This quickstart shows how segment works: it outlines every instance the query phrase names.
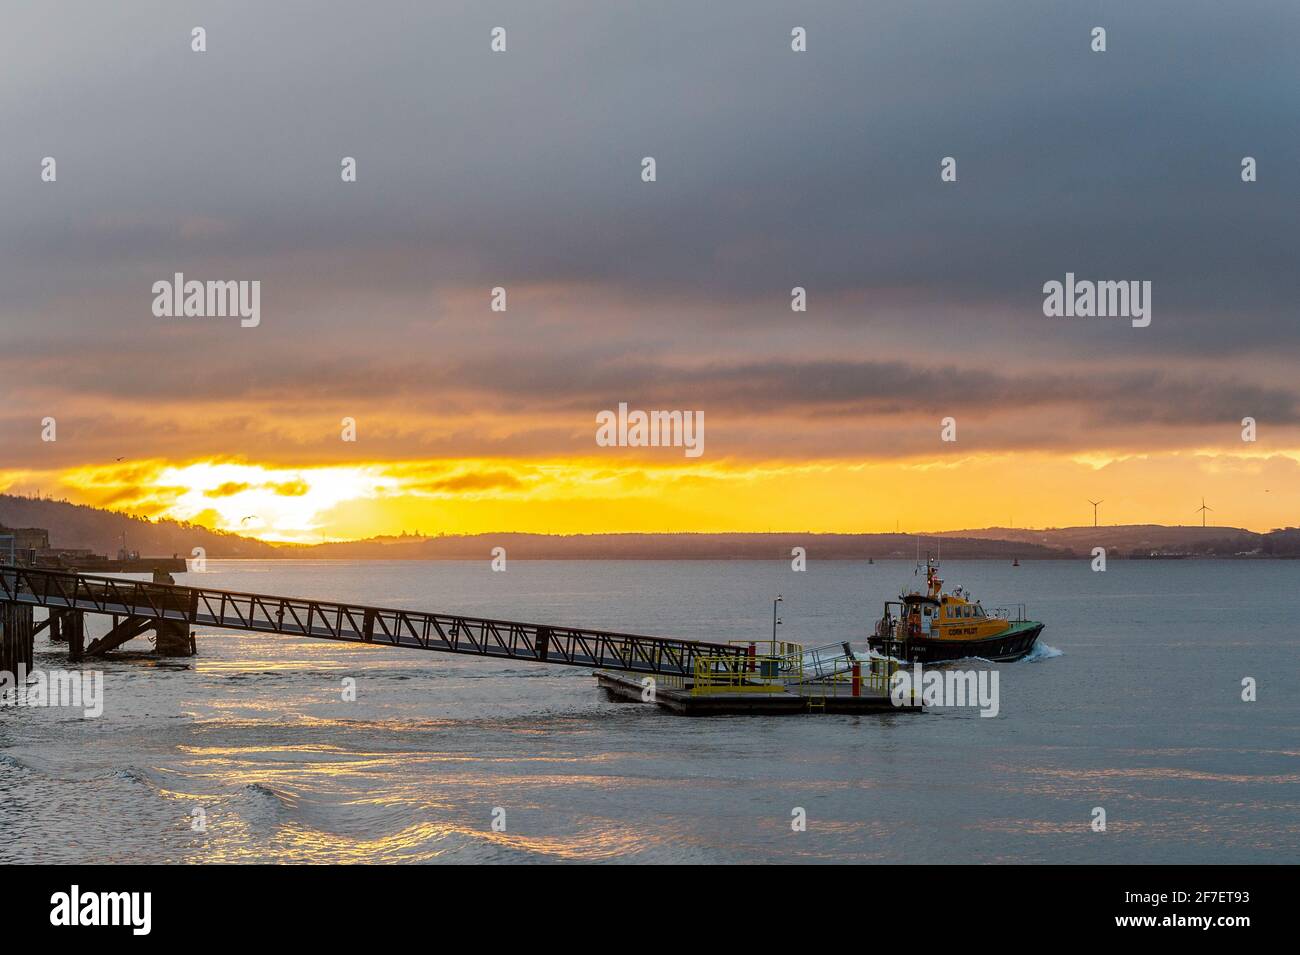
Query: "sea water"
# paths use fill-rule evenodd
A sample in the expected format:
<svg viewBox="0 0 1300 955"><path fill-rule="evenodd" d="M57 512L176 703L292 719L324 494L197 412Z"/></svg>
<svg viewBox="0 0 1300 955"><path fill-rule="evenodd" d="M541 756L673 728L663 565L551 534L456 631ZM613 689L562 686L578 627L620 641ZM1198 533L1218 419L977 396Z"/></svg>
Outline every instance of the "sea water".
<svg viewBox="0 0 1300 955"><path fill-rule="evenodd" d="M1299 563L1279 561L1111 561L1102 574L1083 561L946 562L942 575L992 607L1023 602L1047 628L1029 660L997 665L1000 696L996 719L969 708L856 716L685 718L651 707L605 700L586 669L198 628L198 657L160 661L129 653L149 646L137 639L114 659L78 665L103 671L103 715L56 707L0 706L0 862L617 862L1187 863L1300 861L1300 658ZM812 552L802 574L787 562L511 561L506 572L492 572L489 555L476 562L208 561L206 574L177 575L186 584L717 641L771 638L773 598L781 593L779 638L812 646L847 640L860 650L885 601L914 580L911 563L819 561ZM39 636L36 666L67 668L64 649ZM88 616L88 640L107 630L107 621ZM1255 701L1243 701L1243 681L1254 680Z"/></svg>

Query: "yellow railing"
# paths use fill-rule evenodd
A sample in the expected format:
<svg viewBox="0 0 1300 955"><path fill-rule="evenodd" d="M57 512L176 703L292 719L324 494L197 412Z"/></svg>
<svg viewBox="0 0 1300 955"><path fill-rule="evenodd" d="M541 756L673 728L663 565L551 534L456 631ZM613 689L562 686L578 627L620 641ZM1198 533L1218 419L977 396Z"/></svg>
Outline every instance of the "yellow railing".
<svg viewBox="0 0 1300 955"><path fill-rule="evenodd" d="M700 656L694 660L694 675L691 690L694 695L722 693L784 693L787 684L803 682L805 674L804 665L806 651L803 645L781 641L731 641L732 645L755 648L753 655L737 656ZM860 685L863 691L886 695L890 692L891 675L900 667L897 661L877 659L870 663L863 661L860 667ZM811 673L808 684L824 684L828 690L851 685L854 679L850 670L818 678L815 669ZM767 648L774 652L759 652L760 648Z"/></svg>
<svg viewBox="0 0 1300 955"><path fill-rule="evenodd" d="M864 688L868 688L882 695L888 695L891 690L891 676L897 669L897 663L891 663L889 672L870 670L862 675L862 684Z"/></svg>
<svg viewBox="0 0 1300 955"><path fill-rule="evenodd" d="M682 690L686 688L687 684L686 678L680 674L674 674L665 673L657 675L653 678L658 685L668 689Z"/></svg>
<svg viewBox="0 0 1300 955"><path fill-rule="evenodd" d="M869 690L879 694L888 695L891 689L891 677L900 668L897 660L890 659L887 664L884 660L877 659L870 663L863 661L860 666L860 688L865 691ZM823 686L828 689L853 685L853 675L851 671L845 671L810 681L809 685Z"/></svg>
<svg viewBox="0 0 1300 955"><path fill-rule="evenodd" d="M784 693L786 681L798 681L802 676L801 645L781 643L782 648L794 648L794 652L780 655L769 654L710 656L696 657L694 669L693 695L721 693ZM749 642L732 642L747 647Z"/></svg>
<svg viewBox="0 0 1300 955"><path fill-rule="evenodd" d="M897 660L891 658L887 661L878 659L869 665L864 665L861 669L861 686L865 689L869 689L881 694L886 694L890 693L892 675L900 668Z"/></svg>

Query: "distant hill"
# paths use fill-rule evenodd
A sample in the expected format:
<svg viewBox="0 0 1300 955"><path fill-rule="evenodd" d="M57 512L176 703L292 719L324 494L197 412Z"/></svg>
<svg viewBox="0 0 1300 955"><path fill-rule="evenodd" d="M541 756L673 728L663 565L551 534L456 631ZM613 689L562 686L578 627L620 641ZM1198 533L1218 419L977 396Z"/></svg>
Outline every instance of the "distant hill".
<svg viewBox="0 0 1300 955"><path fill-rule="evenodd" d="M11 527L37 527L49 529L51 547L88 548L97 553L115 557L126 533L126 548L149 557L177 555L189 556L194 547L204 546L208 557L216 558L297 556L297 548L288 549L237 535L213 531L197 525L167 520L151 521L141 517L60 501L44 500L0 494L0 525Z"/></svg>
<svg viewBox="0 0 1300 955"><path fill-rule="evenodd" d="M553 535L506 533L434 537L392 537L317 545L301 550L300 556L363 559L486 559L494 546L505 547L510 558L529 559L789 559L792 547L804 546L810 559L913 559L918 551L941 551L941 557L953 559L1072 559L1090 556L1094 547L1103 546L1111 558L1300 556L1300 529L1275 530L1265 535L1233 527L1167 527L1160 524L1040 529L991 528L912 534L721 533Z"/></svg>
<svg viewBox="0 0 1300 955"><path fill-rule="evenodd" d="M425 538L387 538L316 545L300 552L298 556L385 559L488 559L493 547L502 546L513 559L791 559L792 547L805 547L809 559L912 559L917 553L917 537L902 534L731 533L547 535L516 533L487 534ZM1049 546L988 540L944 539L944 556L954 558L1059 558L1071 555Z"/></svg>
<svg viewBox="0 0 1300 955"><path fill-rule="evenodd" d="M1230 527L1131 525L1037 529L991 528L911 534L720 533L554 535L517 533L384 537L311 546L274 544L181 522L148 519L87 506L0 494L0 526L48 528L52 546L88 549L115 556L125 531L127 548L148 556L189 555L193 547L203 546L211 558L430 559L489 559L493 547L504 546L511 559L790 559L793 547L804 547L810 559L913 559L918 550L938 549L934 539L942 537L942 557L953 559L1057 559L1087 557L1095 546L1106 547L1109 557L1191 556L1204 557L1300 557L1300 528L1287 528L1263 534Z"/></svg>
<svg viewBox="0 0 1300 955"><path fill-rule="evenodd" d="M1300 528L1289 527L1284 529L1273 530L1266 535L1262 545L1263 556L1300 558Z"/></svg>
<svg viewBox="0 0 1300 955"><path fill-rule="evenodd" d="M940 532L937 536L987 540L1020 541L1068 551L1077 556L1089 555L1093 547L1105 547L1109 555L1133 557L1162 556L1209 556L1224 557L1273 554L1282 555L1287 553L1286 531L1274 531L1269 534L1262 534L1238 528L1209 526L1119 525L1103 525L1040 529L1019 529L998 527Z"/></svg>

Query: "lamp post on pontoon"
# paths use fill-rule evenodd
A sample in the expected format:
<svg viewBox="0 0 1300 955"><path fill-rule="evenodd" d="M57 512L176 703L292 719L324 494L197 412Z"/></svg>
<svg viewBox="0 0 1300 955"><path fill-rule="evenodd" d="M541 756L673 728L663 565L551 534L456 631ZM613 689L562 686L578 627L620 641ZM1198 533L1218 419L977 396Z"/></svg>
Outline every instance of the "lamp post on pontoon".
<svg viewBox="0 0 1300 955"><path fill-rule="evenodd" d="M772 654L777 655L777 627L781 622L777 616L777 605L783 601L782 595L778 594L773 603L773 617L772 640Z"/></svg>

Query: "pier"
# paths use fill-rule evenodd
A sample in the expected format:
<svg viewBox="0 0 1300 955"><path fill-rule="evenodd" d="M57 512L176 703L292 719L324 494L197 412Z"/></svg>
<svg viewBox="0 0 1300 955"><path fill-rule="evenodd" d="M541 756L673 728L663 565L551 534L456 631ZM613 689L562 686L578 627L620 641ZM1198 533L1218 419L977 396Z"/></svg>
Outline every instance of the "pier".
<svg viewBox="0 0 1300 955"><path fill-rule="evenodd" d="M113 578L26 567L0 567L0 604L21 616L40 606L57 614L64 628L71 617L82 631L85 613L115 618L111 632L73 656L103 654L150 628L171 623L269 634L323 639L639 673L693 675L696 655L743 657L745 650L732 646L598 630L419 611ZM6 627L4 640L8 646L11 631ZM21 639L21 630L13 630L13 639Z"/></svg>
<svg viewBox="0 0 1300 955"><path fill-rule="evenodd" d="M165 653L164 640L186 640L193 626L285 636L302 637L587 668L598 671L601 686L616 698L656 702L678 713L862 712L892 708L888 693L889 662L859 660L845 643L808 650L797 644L773 644L761 654L756 643L711 643L582 628L410 610L89 575L31 567L0 567L0 668L16 672L19 661L31 668L34 634L48 626L52 642L67 641L70 660L102 656L150 630L158 634L159 651ZM87 614L113 618L109 632L87 645L85 619ZM47 612L45 621L33 623L37 607ZM655 687L651 700L642 700L647 684ZM653 680L633 680L628 674L651 676Z"/></svg>

